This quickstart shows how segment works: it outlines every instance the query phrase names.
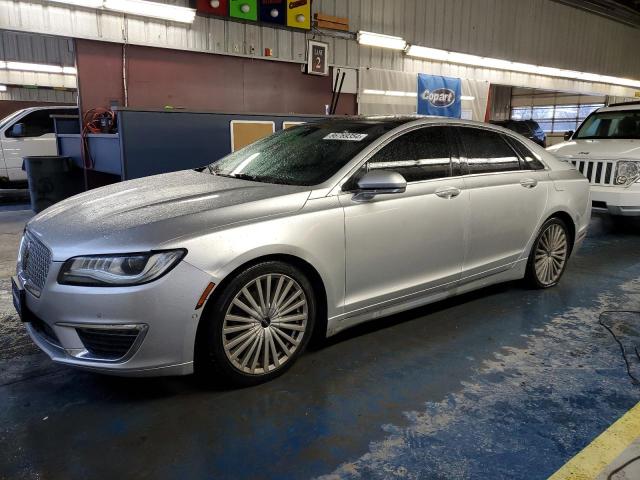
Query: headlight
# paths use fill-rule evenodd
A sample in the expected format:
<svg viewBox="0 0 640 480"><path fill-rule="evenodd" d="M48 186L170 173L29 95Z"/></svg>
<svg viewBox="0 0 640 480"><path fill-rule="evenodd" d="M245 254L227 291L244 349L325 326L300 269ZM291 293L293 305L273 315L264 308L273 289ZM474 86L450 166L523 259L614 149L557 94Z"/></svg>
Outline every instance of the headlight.
<svg viewBox="0 0 640 480"><path fill-rule="evenodd" d="M626 161L620 161L617 163L616 184L621 185L625 185L632 182L640 179L640 162Z"/></svg>
<svg viewBox="0 0 640 480"><path fill-rule="evenodd" d="M92 286L127 286L144 284L157 279L172 269L186 255L186 250L178 250L162 251L143 253L87 256L72 258L66 261L61 270L58 279L59 284Z"/></svg>

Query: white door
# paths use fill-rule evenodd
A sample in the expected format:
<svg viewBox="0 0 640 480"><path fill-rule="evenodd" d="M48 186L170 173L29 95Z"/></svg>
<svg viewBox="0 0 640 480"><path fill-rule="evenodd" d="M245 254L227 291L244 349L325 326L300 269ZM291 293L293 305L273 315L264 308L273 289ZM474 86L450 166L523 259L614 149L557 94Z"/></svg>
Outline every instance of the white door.
<svg viewBox="0 0 640 480"><path fill-rule="evenodd" d="M402 174L408 183L405 193L378 195L369 201L361 203L355 201L353 191L342 193L339 197L345 213L346 257L346 291L345 312L352 312L399 298L413 295L442 286L455 284L460 277L465 246L465 225L468 212L468 198L462 179L458 175L459 163L451 161L447 133L444 127L423 127L400 136L377 152L367 163L363 170L388 169ZM347 185L353 187L355 182L350 181Z"/></svg>
<svg viewBox="0 0 640 480"><path fill-rule="evenodd" d="M466 156L469 175L464 177L465 187L469 194L470 207L469 234L463 270L463 278L470 279L499 272L508 268L526 255L525 248L546 209L550 181L542 163L529 162L521 158L502 135L494 131L469 127L459 127L459 131Z"/></svg>

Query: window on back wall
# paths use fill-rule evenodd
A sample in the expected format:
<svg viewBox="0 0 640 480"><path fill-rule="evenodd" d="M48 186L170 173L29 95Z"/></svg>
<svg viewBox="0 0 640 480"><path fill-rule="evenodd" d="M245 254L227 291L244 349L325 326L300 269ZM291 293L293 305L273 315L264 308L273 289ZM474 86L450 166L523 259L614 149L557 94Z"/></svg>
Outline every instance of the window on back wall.
<svg viewBox="0 0 640 480"><path fill-rule="evenodd" d="M571 130L575 131L582 121L594 110L604 105L605 97L600 96L570 93L518 87L513 87L511 98L511 120L535 120L545 132L559 134Z"/></svg>
<svg viewBox="0 0 640 480"><path fill-rule="evenodd" d="M575 130L590 113L605 105L602 103L596 104L550 105L528 106L520 106L511 108L511 119L516 120L535 120L546 133L563 133L570 130Z"/></svg>

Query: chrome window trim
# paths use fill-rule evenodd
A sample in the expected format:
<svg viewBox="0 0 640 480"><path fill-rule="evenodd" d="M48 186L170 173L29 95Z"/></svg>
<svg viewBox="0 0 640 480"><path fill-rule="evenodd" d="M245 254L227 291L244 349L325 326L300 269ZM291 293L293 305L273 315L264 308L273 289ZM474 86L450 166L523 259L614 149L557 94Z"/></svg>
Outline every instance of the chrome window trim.
<svg viewBox="0 0 640 480"><path fill-rule="evenodd" d="M344 192L341 187L349 181L356 172L380 150L402 135L416 129L440 126L451 128L472 128L484 130L507 136L516 141L521 141L510 131L497 128L491 125L475 124L470 124L459 121L429 121L429 119L419 119L398 127L379 139L354 158L355 162L353 167L336 182L334 186L330 187L326 196L334 196L354 192L350 190ZM544 165L545 169L523 169L497 172L475 173L477 174L462 173L457 176L445 177L438 179L429 179L413 182L407 182L407 186L415 185L430 182L491 175L500 175L516 173L541 172L548 172L552 170L542 157L532 149L523 144ZM457 140L456 145L450 144L451 159L459 158L461 167L466 164L466 152L462 152ZM506 142L518 159L522 161L521 155L511 146Z"/></svg>
<svg viewBox="0 0 640 480"><path fill-rule="evenodd" d="M542 172L546 170L526 169L528 170L516 170L496 172L477 173L473 174L468 174L461 176L464 178L480 177L487 176L505 175L512 174L521 173L534 172Z"/></svg>

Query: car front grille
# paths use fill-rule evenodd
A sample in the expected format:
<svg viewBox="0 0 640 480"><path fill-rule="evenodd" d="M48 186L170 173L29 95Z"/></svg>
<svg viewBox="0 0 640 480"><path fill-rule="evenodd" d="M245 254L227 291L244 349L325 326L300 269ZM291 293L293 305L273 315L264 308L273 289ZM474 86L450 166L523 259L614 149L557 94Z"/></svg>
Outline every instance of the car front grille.
<svg viewBox="0 0 640 480"><path fill-rule="evenodd" d="M126 356L132 348L141 333L140 328L91 328L77 327L76 331L86 350L95 358L114 361L121 359Z"/></svg>
<svg viewBox="0 0 640 480"><path fill-rule="evenodd" d="M596 185L615 186L615 178L616 162L614 161L578 159L573 159L569 161L589 180L590 184Z"/></svg>
<svg viewBox="0 0 640 480"><path fill-rule="evenodd" d="M25 288L38 297L41 291L44 287L48 274L51 261L51 252L44 244L27 231L24 236L21 246L20 257L20 273L25 283Z"/></svg>

